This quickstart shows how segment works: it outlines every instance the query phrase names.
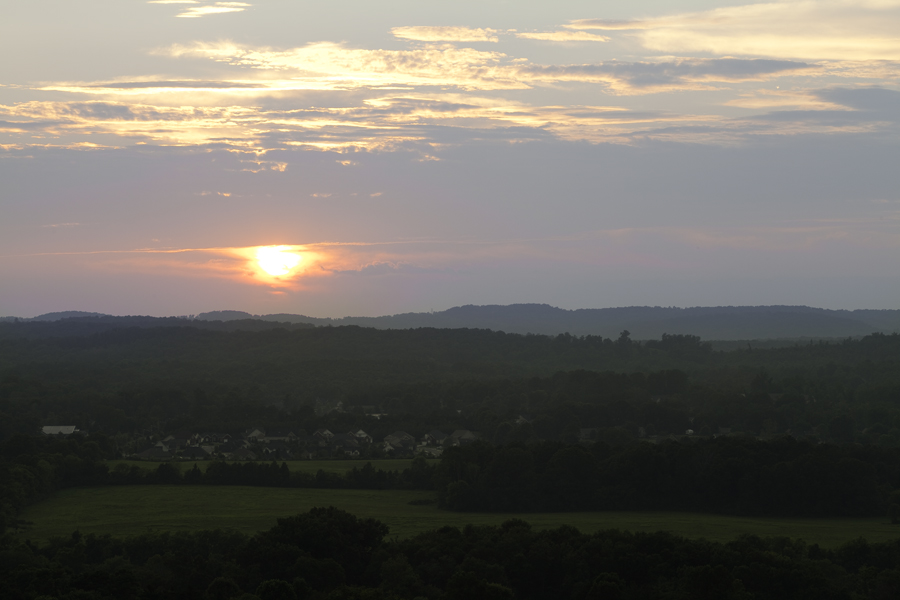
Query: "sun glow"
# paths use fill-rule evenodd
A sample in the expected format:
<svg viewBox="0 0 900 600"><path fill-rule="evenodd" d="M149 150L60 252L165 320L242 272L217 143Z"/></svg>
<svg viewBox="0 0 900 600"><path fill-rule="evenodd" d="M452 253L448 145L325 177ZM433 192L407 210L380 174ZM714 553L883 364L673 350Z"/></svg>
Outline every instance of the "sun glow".
<svg viewBox="0 0 900 600"><path fill-rule="evenodd" d="M290 251L290 248L286 246L270 246L257 248L256 259L260 268L268 274L272 276L281 276L289 274L296 266L300 264L302 258L299 254Z"/></svg>

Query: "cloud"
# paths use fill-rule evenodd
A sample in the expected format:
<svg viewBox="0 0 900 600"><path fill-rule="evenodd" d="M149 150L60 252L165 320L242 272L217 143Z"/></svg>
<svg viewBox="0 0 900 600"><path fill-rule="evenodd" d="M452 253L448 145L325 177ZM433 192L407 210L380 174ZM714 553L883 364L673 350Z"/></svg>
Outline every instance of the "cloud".
<svg viewBox="0 0 900 600"><path fill-rule="evenodd" d="M842 110L842 106L823 99L816 94L815 90L782 90L760 89L745 93L734 99L727 101L725 105L754 110L775 110L789 108L807 110Z"/></svg>
<svg viewBox="0 0 900 600"><path fill-rule="evenodd" d="M228 42L210 44L174 45L163 52L173 57L198 56L237 66L270 71L284 71L292 74L291 81L295 89L341 90L409 85L457 86L472 89L527 89L528 85L516 80L516 72L505 54L458 47L447 44L430 44L410 50L377 50L350 48L333 42L319 42L287 50L244 46Z"/></svg>
<svg viewBox="0 0 900 600"><path fill-rule="evenodd" d="M613 21L601 19L586 19L570 22L566 27L579 30L621 31L637 40L647 49L663 53L686 54L707 52L721 56L762 56L814 60L900 60L900 0L786 0L774 2L719 8L709 11L674 15L650 19L629 21Z"/></svg>
<svg viewBox="0 0 900 600"><path fill-rule="evenodd" d="M792 110L788 107L752 117L748 120L775 122L782 124L787 123L787 130L799 127L807 130L814 127L824 131L835 130L868 132L882 136L896 136L900 131L900 92L877 87L859 88L834 87L809 92L810 102L814 106L800 106Z"/></svg>
<svg viewBox="0 0 900 600"><path fill-rule="evenodd" d="M828 89L820 90L815 94L824 102L828 102L844 106L853 110L900 120L900 91L877 87L857 88L834 87Z"/></svg>
<svg viewBox="0 0 900 600"><path fill-rule="evenodd" d="M391 33L397 38L417 41L434 42L498 42L497 30L488 28L474 28L451 26L407 26L391 28Z"/></svg>
<svg viewBox="0 0 900 600"><path fill-rule="evenodd" d="M250 127L251 115L258 114L258 109L238 106L215 108L191 107L168 107L107 102L48 102L33 101L6 106L0 104L0 116L9 115L24 122L17 124L19 129L30 131L33 139L40 131L56 145L69 146L69 142L61 138L68 136L83 144L91 142L98 135L111 134L120 138L131 138L133 142L150 140L173 145L194 145L226 140L236 144L259 137Z"/></svg>
<svg viewBox="0 0 900 600"><path fill-rule="evenodd" d="M518 59L512 59L505 54L437 44L399 51L354 49L338 44L323 42L283 51L225 43L170 47L167 52L173 56L200 56L237 66L295 73L291 80L267 83L280 91L291 84L296 89L347 89L410 86L454 86L468 90L512 90L562 82L602 83L617 93L645 93L678 87L697 88L697 83L759 81L791 74L812 68L808 63L780 60L721 58L717 59L685 58L649 62L618 62L572 65L541 65Z"/></svg>
<svg viewBox="0 0 900 600"><path fill-rule="evenodd" d="M186 8L180 13L174 16L181 18L198 18L211 15L237 12L241 12L252 6L251 4L242 2L215 2L196 6L191 6ZM198 4L198 2L190 1L179 1L164 0L149 3L170 4Z"/></svg>
<svg viewBox="0 0 900 600"><path fill-rule="evenodd" d="M621 30L630 31L651 28L654 21L628 20L596 19L581 19L572 21L564 27L579 30L596 30L617 31Z"/></svg>
<svg viewBox="0 0 900 600"><path fill-rule="evenodd" d="M723 58L717 59L688 58L654 62L620 62L612 61L598 64L549 66L535 65L524 66L521 70L525 80L603 82L616 92L624 94L695 87L699 84L719 82L762 81L803 71L812 68L808 63L780 60Z"/></svg>
<svg viewBox="0 0 900 600"><path fill-rule="evenodd" d="M607 42L611 39L606 36L589 33L585 31L554 31L550 32L521 32L515 33L516 37L521 38L545 41L562 42L584 41L603 42Z"/></svg>
<svg viewBox="0 0 900 600"><path fill-rule="evenodd" d="M213 89L241 89L262 87L259 83L245 83L228 81L170 80L150 80L148 81L125 81L89 84L83 87L105 90L115 90L152 89L156 90L175 89L181 90L186 89L192 90Z"/></svg>
<svg viewBox="0 0 900 600"><path fill-rule="evenodd" d="M262 154L282 147L338 151L364 150L414 152L422 159L437 160L435 148L448 144L457 145L477 140L534 141L554 138L572 141L632 143L637 137L715 143L733 143L745 135L756 135L772 128L759 121L727 119L715 114L681 114L664 111L637 111L614 105L537 106L502 98L459 93L398 92L365 99L357 106L278 110L259 107L166 107L105 102L32 102L0 107L0 115L16 119L9 136L29 134L30 144L68 145L95 141L104 135L166 145L227 147L250 155L247 169L257 172L286 169L286 163L261 159ZM620 73L592 72L587 75L623 86L665 86L689 76L698 80L709 76L747 77L778 69L777 65L731 68L727 63L723 66L692 64L678 68ZM819 128L807 114L796 114L796 126L777 125L783 134ZM807 94L805 107L848 112L843 105ZM795 103L762 101L749 96L743 100L759 102L758 111L802 106Z"/></svg>

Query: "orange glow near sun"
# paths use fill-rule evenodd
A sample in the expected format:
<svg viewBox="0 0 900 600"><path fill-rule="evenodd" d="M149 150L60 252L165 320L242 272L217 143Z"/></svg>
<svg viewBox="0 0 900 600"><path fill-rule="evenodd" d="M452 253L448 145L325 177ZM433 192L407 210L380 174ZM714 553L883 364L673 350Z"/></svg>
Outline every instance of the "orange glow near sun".
<svg viewBox="0 0 900 600"><path fill-rule="evenodd" d="M301 255L295 252L292 252L290 247L286 246L268 246L266 247L259 247L256 252L256 259L257 263L262 270L268 274L276 277L290 274L292 270L300 264L302 260Z"/></svg>

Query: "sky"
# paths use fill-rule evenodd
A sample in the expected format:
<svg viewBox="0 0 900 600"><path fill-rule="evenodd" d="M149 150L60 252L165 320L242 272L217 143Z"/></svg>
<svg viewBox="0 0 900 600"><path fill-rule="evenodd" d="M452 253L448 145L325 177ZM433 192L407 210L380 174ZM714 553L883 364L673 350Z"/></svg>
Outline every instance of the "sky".
<svg viewBox="0 0 900 600"><path fill-rule="evenodd" d="M467 304L545 303L565 308L798 304L837 309L900 307L900 0L719 1L701 0L558 1L252 0L237 3L202 0L31 0L4 4L0 35L0 315L26 317L63 310L166 316L230 309L262 314L286 312L320 317L367 316L436 310Z"/></svg>

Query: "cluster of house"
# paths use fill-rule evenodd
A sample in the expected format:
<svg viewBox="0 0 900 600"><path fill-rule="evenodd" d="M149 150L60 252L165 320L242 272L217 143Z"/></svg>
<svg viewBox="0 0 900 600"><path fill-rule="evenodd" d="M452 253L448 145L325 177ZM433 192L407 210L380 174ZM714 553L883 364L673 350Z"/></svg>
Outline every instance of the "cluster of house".
<svg viewBox="0 0 900 600"><path fill-rule="evenodd" d="M86 432L79 429L74 425L69 425L61 426L58 425L54 426L42 426L42 433L46 435L55 435L66 436L75 434L86 435Z"/></svg>
<svg viewBox="0 0 900 600"><path fill-rule="evenodd" d="M478 434L468 430L457 430L448 435L438 430L431 430L419 439L403 431L397 431L387 435L376 447L372 437L361 429L344 433L334 433L327 429L320 429L309 435L305 430L281 430L257 428L246 431L241 437L223 433L182 433L170 435L156 443L153 447L133 455L132 458L144 460L168 460L178 458L185 460L203 460L217 458L232 460L288 460L322 458L354 458L377 447L384 455L394 457L410 457L418 455L438 458L446 447L466 445L478 439Z"/></svg>

